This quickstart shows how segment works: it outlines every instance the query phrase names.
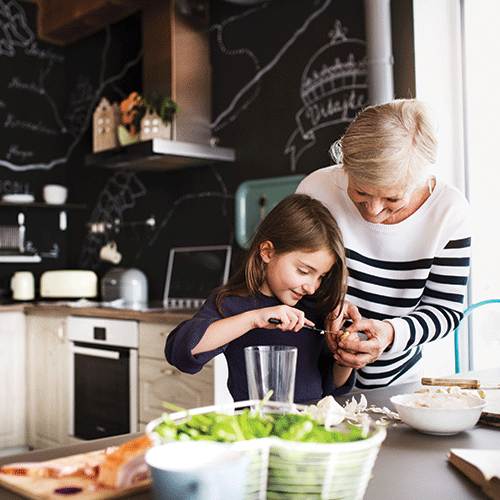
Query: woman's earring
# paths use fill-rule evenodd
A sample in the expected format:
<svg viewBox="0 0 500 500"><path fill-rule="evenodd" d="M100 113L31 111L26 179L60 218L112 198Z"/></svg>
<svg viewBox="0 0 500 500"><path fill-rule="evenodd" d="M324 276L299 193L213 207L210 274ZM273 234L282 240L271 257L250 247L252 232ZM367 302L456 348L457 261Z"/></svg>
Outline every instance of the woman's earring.
<svg viewBox="0 0 500 500"><path fill-rule="evenodd" d="M335 141L330 148L330 155L333 160L338 164L342 163L343 161L342 144L340 139L336 141Z"/></svg>

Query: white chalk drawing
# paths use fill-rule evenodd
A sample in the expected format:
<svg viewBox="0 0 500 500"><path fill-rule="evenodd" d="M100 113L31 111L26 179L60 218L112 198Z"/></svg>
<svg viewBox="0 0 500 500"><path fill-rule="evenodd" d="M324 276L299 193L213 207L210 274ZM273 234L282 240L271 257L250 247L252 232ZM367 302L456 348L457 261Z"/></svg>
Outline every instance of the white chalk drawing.
<svg viewBox="0 0 500 500"><path fill-rule="evenodd" d="M118 170L108 179L106 184L100 194L91 216L91 221L108 223L114 227L117 220L120 224L124 219L124 212L128 209L133 208L136 204L136 200L146 194L146 188L138 178L133 171ZM97 269L101 263L98 256L100 248L112 238L112 229L104 233L95 233L89 232L86 237L79 260L79 264L84 268L91 269Z"/></svg>
<svg viewBox="0 0 500 500"><path fill-rule="evenodd" d="M92 122L92 114L106 87L111 86L123 78L130 68L138 64L142 57L141 51L122 68L120 72L105 79L107 57L110 45L111 35L111 27L105 27L105 42L101 60L99 83L94 89L87 76L81 74L78 78L76 89L70 94L69 107L63 119L46 83L47 79L55 65L64 63L64 56L51 48L45 49L39 47L34 34L28 25L24 9L14 0L0 0L0 56L13 57L21 50L24 55L35 58L45 64L38 77L38 81L25 81L20 75L13 75L7 88L38 95L47 103L52 112L52 117L57 127L53 125L49 126L35 116L21 117L9 112L7 103L0 101L0 108L8 111L2 126L8 129L17 129L21 132L25 130L49 137L60 137L68 142L68 146L62 156L45 161L37 161L36 151L30 151L17 144L10 145L4 158L0 158L0 165L13 171L50 170L56 166L67 163L74 149L79 143ZM32 163L23 163L28 160Z"/></svg>
<svg viewBox="0 0 500 500"><path fill-rule="evenodd" d="M148 246L153 246L159 235L165 228L172 217L178 206L190 200L206 198L212 197L217 198L221 198L223 202L221 207L223 218L228 219L229 215L227 211L225 201L229 199L234 199L234 195L229 195L227 187L218 171L212 166L210 168L221 188L221 192L211 191L185 194L177 198L171 205L170 209L165 217L158 225L155 234L147 242ZM232 222L227 225L230 229L230 235L228 244L232 244L234 241L234 234L233 225ZM141 250L136 254L136 258L140 257Z"/></svg>
<svg viewBox="0 0 500 500"><path fill-rule="evenodd" d="M303 152L315 144L315 132L322 128L336 125L343 122L350 122L356 112L366 105L367 77L365 55L356 60L357 54L365 54L366 41L356 39L351 39L346 36L347 31L337 19L333 29L329 34L330 40L311 57L303 71L300 94L304 106L296 113L297 129L293 132L284 148L284 154L290 155L290 170L295 173L297 162ZM229 50L224 42L224 29L230 24L250 15L260 8L266 8L267 3L260 7L253 7L240 14L228 18L224 22L211 27L211 31L217 31L217 47L228 56L248 56L256 69L254 77L237 92L227 107L216 118L210 126L215 133L236 120L241 113L250 106L259 94L263 77L269 73L298 40L316 18L322 14L331 5L331 0L325 0L309 15L286 43L282 46L269 63L262 67L256 54L245 48ZM342 44L347 48L352 47L353 51L348 53L345 60L341 60L337 53Z"/></svg>
<svg viewBox="0 0 500 500"><path fill-rule="evenodd" d="M276 54L268 64L261 68L256 56L252 52L242 48L238 50L228 51L223 42L223 30L228 23L237 21L253 12L256 8L249 9L239 16L234 16L226 20L224 24L215 25L210 29L219 31L217 38L220 49L225 53L230 55L243 54L247 54L252 60L257 71L253 77L234 97L227 108L221 112L211 125L211 128L215 131L219 130L229 123L234 121L239 114L250 105L251 102L255 99L259 89L262 78L271 71L296 41L298 37L306 31L313 20L322 14L330 4L332 0L326 0L320 7L313 12L295 32L292 36ZM255 86L254 93L248 98L248 94Z"/></svg>
<svg viewBox="0 0 500 500"><path fill-rule="evenodd" d="M16 48L27 48L35 38L33 31L29 28L24 11L20 5L14 1L10 1L7 3L0 1L0 23L2 27L3 36L0 40L0 55L4 55L12 58L16 55Z"/></svg>
<svg viewBox="0 0 500 500"><path fill-rule="evenodd" d="M334 28L329 34L330 42L323 46L313 55L304 68L301 82L300 95L303 105L296 115L297 128L290 137L285 147L284 154L290 154L291 162L291 171L295 173L297 161L305 150L313 146L316 142L315 133L320 129L352 121L356 113L366 106L367 79L366 56L358 60L351 50L361 46L365 46L366 42L356 39L349 39L346 35L347 31L338 19L334 24ZM340 46L345 46L347 55L343 61L338 55Z"/></svg>
<svg viewBox="0 0 500 500"><path fill-rule="evenodd" d="M235 120L243 110L247 108L256 98L259 95L261 87L261 76L253 83L251 82L237 94L228 108L219 115L211 125L211 129L216 132ZM246 48L228 49L224 41L224 29L229 25L236 22L258 10L257 8L251 8L238 15L230 16L222 22L211 26L209 31L216 31L217 44L222 53L228 56L245 56L249 58L253 65L257 74L261 72L261 66L257 57L254 52ZM252 92L249 96L245 95L250 91ZM241 104L237 105L238 101L243 101Z"/></svg>
<svg viewBox="0 0 500 500"><path fill-rule="evenodd" d="M146 194L146 189L133 171L119 170L108 181L100 195L91 217L91 224L102 222L109 223L112 227L116 221L123 222L125 210L133 208L136 204L136 200ZM209 191L185 194L179 197L172 203L168 212L161 222L157 225L154 234L143 239L143 245L135 252L134 261L139 259L145 246L153 247L160 234L167 226L177 208L184 203L194 199L213 198L218 198L222 199L221 209L223 218L230 220L225 201L235 197L229 194L225 183L217 170L211 165L211 170L221 188L221 192ZM113 238L113 229L103 233L95 233L89 232L86 237L80 258L79 263L83 268L96 269L101 265L99 251L101 247ZM230 229L229 244L233 244L234 238L233 223L227 222Z"/></svg>

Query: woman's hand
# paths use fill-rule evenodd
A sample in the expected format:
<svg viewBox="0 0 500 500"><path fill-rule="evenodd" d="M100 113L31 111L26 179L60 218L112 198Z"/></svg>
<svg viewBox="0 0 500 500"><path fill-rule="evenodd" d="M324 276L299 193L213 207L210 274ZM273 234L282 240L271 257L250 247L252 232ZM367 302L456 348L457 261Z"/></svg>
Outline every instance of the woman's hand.
<svg viewBox="0 0 500 500"><path fill-rule="evenodd" d="M361 368L375 361L393 341L394 337L394 330L391 323L386 321L370 320L357 320L345 330L351 333L347 338L339 339L336 345L336 350L333 350L335 359L342 365L357 369ZM367 336L367 340L354 339L352 333L362 332Z"/></svg>
<svg viewBox="0 0 500 500"><path fill-rule="evenodd" d="M253 328L279 329L285 331L292 331L296 332L303 328L304 324L314 327L314 323L305 317L305 313L298 309L285 305L280 305L280 306L258 309L251 312L254 317L254 324ZM269 322L270 319L275 319L281 322L278 324L274 324Z"/></svg>

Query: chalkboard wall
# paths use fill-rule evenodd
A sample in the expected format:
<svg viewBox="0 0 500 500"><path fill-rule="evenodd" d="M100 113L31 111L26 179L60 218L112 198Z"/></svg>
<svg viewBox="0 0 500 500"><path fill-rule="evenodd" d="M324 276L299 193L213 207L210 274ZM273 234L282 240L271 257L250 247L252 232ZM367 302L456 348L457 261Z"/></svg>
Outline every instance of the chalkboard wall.
<svg viewBox="0 0 500 500"><path fill-rule="evenodd" d="M233 269L243 256L234 239L234 194L239 184L245 180L308 173L329 163L328 149L359 110L367 104L366 53L363 0L275 0L247 7L216 0L211 3L210 37L213 74L213 132L222 145L236 149L235 163L167 172L144 172L83 167L85 155L92 150L92 114L101 97L118 102L134 90L141 91L141 29L140 12L86 39L62 48L36 40L36 7L33 3L0 1L1 11L23 27L0 54L2 69L0 77L0 122L5 126L0 141L0 192L30 192L41 202L43 184L63 183L69 187L69 203L88 207L68 209L68 229L62 232L58 226L59 210L27 207L27 236L36 248L48 253L57 240L60 250L58 257L47 257L39 264L13 266L0 263L0 277L4 285L17 268L30 269L38 276L47 268L89 268L102 276L112 265L99 259L99 248L109 240L115 240L123 257L121 266L143 269L149 280L151 300L162 298L169 249L174 246L234 244ZM97 235L88 232L88 223L118 219L124 223L147 220L153 214L157 226L126 226ZM15 218L20 208L0 207L1 218Z"/></svg>

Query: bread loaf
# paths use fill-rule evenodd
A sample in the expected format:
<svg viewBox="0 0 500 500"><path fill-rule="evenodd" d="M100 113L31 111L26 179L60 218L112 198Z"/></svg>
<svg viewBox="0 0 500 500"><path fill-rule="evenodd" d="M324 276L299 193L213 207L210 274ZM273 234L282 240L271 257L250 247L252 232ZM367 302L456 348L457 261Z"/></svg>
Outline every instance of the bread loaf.
<svg viewBox="0 0 500 500"><path fill-rule="evenodd" d="M98 474L100 465L108 454L113 453L118 447L112 447L89 453L49 461L39 462L22 462L6 464L0 468L0 473L12 475L32 477L35 478L54 478L56 479L66 477L85 477L91 479L95 479Z"/></svg>
<svg viewBox="0 0 500 500"><path fill-rule="evenodd" d="M149 478L149 468L145 461L145 453L153 445L147 434L137 439L119 446L115 451L107 455L99 468L99 472L97 477L97 481L100 485L112 488L116 488L130 486L145 479Z"/></svg>
<svg viewBox="0 0 500 500"><path fill-rule="evenodd" d="M137 439L125 443L117 447L113 447L98 451L44 462L21 462L4 465L0 469L0 473L35 478L50 478L57 479L65 477L84 477L95 481L102 487L113 488L127 487L149 478L149 470L144 457L146 452L152 445L150 438L145 435Z"/></svg>

